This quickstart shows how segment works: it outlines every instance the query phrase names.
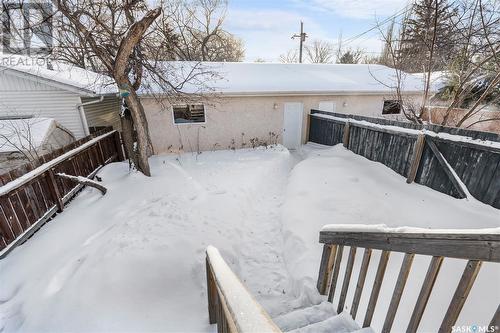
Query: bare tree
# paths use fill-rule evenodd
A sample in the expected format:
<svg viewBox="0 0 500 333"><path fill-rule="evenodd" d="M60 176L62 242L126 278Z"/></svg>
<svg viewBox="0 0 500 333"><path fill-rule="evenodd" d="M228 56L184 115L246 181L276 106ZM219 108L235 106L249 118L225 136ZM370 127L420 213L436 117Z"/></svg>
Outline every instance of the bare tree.
<svg viewBox="0 0 500 333"><path fill-rule="evenodd" d="M364 51L359 48L354 49L349 47L344 47L342 36L342 32L340 32L338 38L338 39L334 53L335 55L335 62L339 64L356 64L362 62L364 58Z"/></svg>
<svg viewBox="0 0 500 333"><path fill-rule="evenodd" d="M0 122L0 150L5 151L10 151L15 152L23 156L27 161L34 161L40 157L37 144L34 137L33 128L36 123L40 121L35 118L8 118L10 119L5 119Z"/></svg>
<svg viewBox="0 0 500 333"><path fill-rule="evenodd" d="M127 151L135 166L146 175L150 176L148 158L153 152L145 113L136 91L140 88L145 59L142 55L142 49L141 44L147 43L146 33L153 22L163 13L160 7L152 9L148 8L147 4L139 0L97 2L85 0L79 1L72 1L52 0L58 10L69 22L74 34L81 43L79 47L84 48L88 59L95 59L103 67L103 72L113 78L120 89L127 92L125 99L130 111L133 126L124 126L124 133ZM132 128L136 131L136 145L131 145L133 133Z"/></svg>
<svg viewBox="0 0 500 333"><path fill-rule="evenodd" d="M341 56L337 59L337 63L344 64L356 64L360 63L363 59L364 55L364 51L358 48L359 49L353 49L349 48L344 51L341 51Z"/></svg>
<svg viewBox="0 0 500 333"><path fill-rule="evenodd" d="M139 90L154 96L162 103L170 98L184 100L196 98L197 93L187 94L182 91L187 82L205 92L211 90L207 82L219 76L210 71L204 71L199 63L193 63L189 71L180 71L173 65L169 65L163 61L177 58L179 37L168 25L168 15L162 7L150 8L150 3L144 0L51 0L55 9L50 11L50 20L54 19L56 23L53 36L56 46L50 58L64 61L82 68L89 69L111 77L121 91L125 106L121 114L122 130L125 147L132 165L146 175L150 175L148 158L153 152L147 121L143 106L138 96ZM208 42L204 44L202 53L209 56L214 43L211 32ZM208 6L217 1L198 1ZM31 26L28 28L34 31L37 27ZM18 8L24 4L20 0ZM205 16L207 20L211 20L210 16ZM196 79L199 75L204 79ZM207 27L211 25L209 21Z"/></svg>
<svg viewBox="0 0 500 333"><path fill-rule="evenodd" d="M306 56L307 60L312 63L332 63L335 57L333 48L332 44L326 41L320 40L315 40L310 44L305 46Z"/></svg>
<svg viewBox="0 0 500 333"><path fill-rule="evenodd" d="M499 60L500 44L499 18L494 4L488 5L483 4L481 0L464 0L452 10L457 14L447 18L453 20L454 30L459 35L452 38L461 41L456 46L459 50L448 63L448 80L452 83L445 91L440 93L440 97L448 103L440 124L460 127L465 125L466 121L477 115L485 105L485 101L494 102L496 97L493 91L500 89L500 64ZM426 7L430 12L425 16L432 18L425 40L425 45L419 45L426 50L424 55L419 61L424 72L423 77L422 100L418 102L412 99L406 99L403 95L405 70L409 63L414 63L414 56L407 50L404 44L408 16L403 19L402 27L399 33L399 38L394 38L392 28L385 32L379 28L382 37L385 42L384 51L387 64L395 69L395 98L401 103L403 112L407 119L416 122L421 123L431 102L432 94L431 88L432 84L431 77L436 65L442 62L441 54L449 54L439 49L448 43L440 41L439 27L440 21L439 14L445 12L438 6L443 5L443 1L435 0ZM459 116L457 108L466 109ZM481 116L480 122L489 121ZM467 97L469 102L464 103ZM448 11L450 5L446 4Z"/></svg>
<svg viewBox="0 0 500 333"><path fill-rule="evenodd" d="M298 54L297 50L293 49L292 49L287 52L288 53L282 54L281 53L279 60L283 63L298 63Z"/></svg>
<svg viewBox="0 0 500 333"><path fill-rule="evenodd" d="M173 32L177 37L177 43L174 44L172 49L175 59L181 60L200 61L242 61L244 57L244 50L242 40L234 36L223 28L227 7L227 0L176 0L163 2L163 6L165 13L155 24L155 29L162 33L166 37L171 36Z"/></svg>
<svg viewBox="0 0 500 333"><path fill-rule="evenodd" d="M486 5L480 0L471 2L462 2L459 8L462 12L461 19L456 25L467 21L467 25L462 25L459 30L460 38L463 42L460 46L459 52L449 68L449 73L451 84L442 96L449 98L450 102L442 120L442 124L446 125L453 121L451 116L457 107L464 107L468 110L452 124L458 127L463 126L465 122L478 114L488 99L490 103L500 103L500 94L492 95L492 93L500 91L500 18L498 14L499 6L494 4ZM481 122L488 121L483 118Z"/></svg>
<svg viewBox="0 0 500 333"><path fill-rule="evenodd" d="M376 74L372 74L373 77L382 84L387 86L393 90L394 97L393 98L400 106L401 111L406 118L412 122L421 123L425 104L418 104L412 99L407 98L404 94L404 84L407 74L403 69L407 61L406 54L399 52L400 48L399 40L393 37L393 30L390 29L385 32L380 24L379 27L379 32L384 43L385 65L394 68L394 81L392 85L378 80ZM406 21L403 18L403 23Z"/></svg>

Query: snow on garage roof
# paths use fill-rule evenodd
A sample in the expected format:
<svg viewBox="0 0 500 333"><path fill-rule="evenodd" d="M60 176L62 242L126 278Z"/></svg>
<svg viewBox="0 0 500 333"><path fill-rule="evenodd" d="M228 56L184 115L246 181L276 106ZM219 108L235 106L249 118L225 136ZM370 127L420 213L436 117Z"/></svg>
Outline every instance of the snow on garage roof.
<svg viewBox="0 0 500 333"><path fill-rule="evenodd" d="M394 92L396 85L396 74L395 70L385 66L368 64L292 64L270 63L218 62L164 62L162 71L169 73L168 77L176 85L182 86L181 91L188 93L219 93L231 95L242 95L311 94L377 94ZM409 74L404 76L403 91L407 93L422 91L422 81ZM146 80L146 86L139 92L143 94L161 94L164 89L153 83L155 80ZM194 79L183 84L182 80L191 75ZM206 87L201 87L204 83Z"/></svg>
<svg viewBox="0 0 500 333"><path fill-rule="evenodd" d="M56 121L51 118L25 118L21 119L0 119L0 153L19 151L20 150L32 151L43 145L47 139L50 133L56 126Z"/></svg>
<svg viewBox="0 0 500 333"><path fill-rule="evenodd" d="M83 69L76 66L55 61L49 61L53 69L48 69L45 61L37 61L30 58L10 55L7 57L0 58L0 71L5 70L20 74L26 74L30 76L30 79L40 79L50 85L64 86L73 90L75 89L89 95L99 95L114 94L119 92L113 79L107 76Z"/></svg>
<svg viewBox="0 0 500 333"><path fill-rule="evenodd" d="M430 73L430 90L434 92L438 92L439 91L443 88L445 87L449 80L449 73L445 71L435 71ZM426 78L428 73L424 73L423 72L419 73L412 73L412 75L416 77L423 83Z"/></svg>

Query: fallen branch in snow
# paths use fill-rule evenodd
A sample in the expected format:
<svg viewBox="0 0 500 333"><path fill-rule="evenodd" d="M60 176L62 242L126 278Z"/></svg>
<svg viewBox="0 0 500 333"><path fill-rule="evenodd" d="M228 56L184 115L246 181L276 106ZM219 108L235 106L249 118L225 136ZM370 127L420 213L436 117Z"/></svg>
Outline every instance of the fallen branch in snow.
<svg viewBox="0 0 500 333"><path fill-rule="evenodd" d="M62 178L68 179L77 183L95 188L101 191L102 194L105 195L107 191L107 188L95 181L85 177L81 176L77 176L69 175L62 173L57 173L56 175Z"/></svg>

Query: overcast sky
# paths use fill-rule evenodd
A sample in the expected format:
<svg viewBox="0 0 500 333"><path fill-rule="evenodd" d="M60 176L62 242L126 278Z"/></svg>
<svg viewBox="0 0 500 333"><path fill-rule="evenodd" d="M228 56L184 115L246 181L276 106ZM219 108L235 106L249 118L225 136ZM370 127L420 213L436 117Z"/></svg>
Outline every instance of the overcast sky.
<svg viewBox="0 0 500 333"><path fill-rule="evenodd" d="M300 21L304 21L305 31L309 36L308 40L323 39L336 43L340 32L342 32L343 40L355 36L375 26L377 21L381 21L402 10L406 4L406 0L229 0L229 6L225 26L228 31L243 39L246 51L246 61L253 61L258 58L262 58L268 61L278 61L279 55L294 47L298 48L299 41L290 38L294 33L298 33L300 29ZM376 29L353 41L348 45L355 48L359 47L370 53L380 52L382 44L378 36L378 30Z"/></svg>

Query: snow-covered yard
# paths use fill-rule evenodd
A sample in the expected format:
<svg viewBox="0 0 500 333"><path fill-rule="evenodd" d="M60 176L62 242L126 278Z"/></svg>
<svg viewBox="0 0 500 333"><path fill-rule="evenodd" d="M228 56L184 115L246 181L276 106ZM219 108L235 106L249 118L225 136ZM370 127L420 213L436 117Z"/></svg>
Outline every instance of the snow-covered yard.
<svg viewBox="0 0 500 333"><path fill-rule="evenodd" d="M474 201L457 200L416 184L406 185L405 179L383 165L369 161L338 146L331 148L305 146L301 152L292 154L282 147L152 157L151 162L153 177L148 178L136 173L129 173L127 163L113 163L99 172L108 191L104 197L96 190L86 189L64 211L26 243L0 262L0 332L22 331L27 332L72 332L125 331L212 332L216 328L208 324L205 284L205 249L210 243L218 248L228 263L272 316L297 308L319 303L323 298L316 293L315 287L322 246L318 242L318 232L323 225L334 223L350 224L354 223L441 228L480 228L500 226L500 211ZM483 287L474 288L463 312L471 313L479 322L489 320L498 302L500 292L495 282L500 280L499 268L485 264L475 285L490 287L490 292L485 294ZM404 298L394 328L398 332L398 318L406 324L429 259L420 258L410 276L409 291L411 297ZM389 263L387 288L375 314L374 327L378 328L383 320L400 263L400 257L393 255ZM435 287L453 292L464 265L445 264ZM435 331L438 325L433 319L436 311L427 311L420 327L428 331ZM431 297L429 306L445 311L449 297ZM358 317L362 318L367 303L361 303ZM372 270L367 279L368 286L374 278ZM378 262L375 254L371 264ZM467 324L467 318L459 318Z"/></svg>

